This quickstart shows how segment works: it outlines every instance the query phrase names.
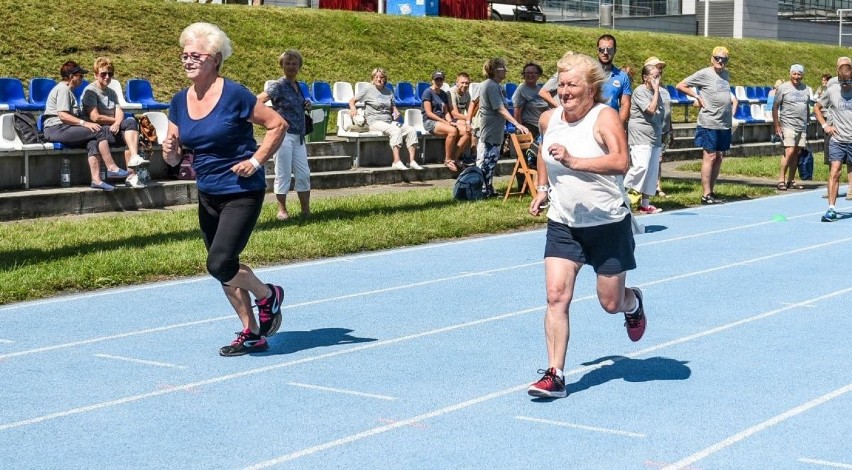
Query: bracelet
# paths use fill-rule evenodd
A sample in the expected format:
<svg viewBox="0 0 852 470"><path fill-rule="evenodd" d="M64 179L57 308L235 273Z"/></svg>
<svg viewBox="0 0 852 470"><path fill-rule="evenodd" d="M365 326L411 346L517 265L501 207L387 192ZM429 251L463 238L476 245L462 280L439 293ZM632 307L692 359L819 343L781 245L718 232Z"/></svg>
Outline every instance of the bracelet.
<svg viewBox="0 0 852 470"><path fill-rule="evenodd" d="M79 124L79 126L83 126L85 125L85 121L82 119L80 119Z"/></svg>
<svg viewBox="0 0 852 470"><path fill-rule="evenodd" d="M549 185L540 185L542 186L537 186L536 188L538 192L548 192L549 190Z"/></svg>
<svg viewBox="0 0 852 470"><path fill-rule="evenodd" d="M822 129L824 129L830 125L827 123L825 123L821 125Z"/></svg>
<svg viewBox="0 0 852 470"><path fill-rule="evenodd" d="M253 166L255 170L258 170L262 166L260 162L258 161L253 157L252 156L249 160L249 161Z"/></svg>

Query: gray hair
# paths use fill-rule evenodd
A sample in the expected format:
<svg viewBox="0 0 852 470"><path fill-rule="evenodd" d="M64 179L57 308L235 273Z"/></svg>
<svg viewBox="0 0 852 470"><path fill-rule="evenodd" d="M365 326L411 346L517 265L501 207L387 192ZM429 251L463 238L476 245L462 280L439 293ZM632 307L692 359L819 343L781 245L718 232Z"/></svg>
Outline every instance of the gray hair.
<svg viewBox="0 0 852 470"><path fill-rule="evenodd" d="M231 42L227 35L219 28L212 24L204 22L197 22L186 27L182 32L180 36L179 42L182 47L186 46L189 42L196 42L201 45L204 50L211 54L221 54L223 62L232 55L232 49Z"/></svg>
<svg viewBox="0 0 852 470"><path fill-rule="evenodd" d="M279 66L283 67L284 62L288 59L293 58L297 60L300 68L302 67L303 63L303 57L299 51L295 49L289 49L284 51L279 58Z"/></svg>

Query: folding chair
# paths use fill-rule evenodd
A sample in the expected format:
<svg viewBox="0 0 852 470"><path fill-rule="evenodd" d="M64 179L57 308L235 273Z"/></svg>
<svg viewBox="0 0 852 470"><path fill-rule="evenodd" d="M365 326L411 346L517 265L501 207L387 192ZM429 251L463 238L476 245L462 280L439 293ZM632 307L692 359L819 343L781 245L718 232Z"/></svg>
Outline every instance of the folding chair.
<svg viewBox="0 0 852 470"><path fill-rule="evenodd" d="M528 190L533 198L537 197L537 192L534 178L537 176L537 170L529 168L525 158L525 154L533 142L533 138L531 134L510 134L511 144L516 155L516 161L504 198L504 202L512 195L518 195L522 198ZM513 192L512 190L519 174L523 174L523 182L520 186L520 190Z"/></svg>

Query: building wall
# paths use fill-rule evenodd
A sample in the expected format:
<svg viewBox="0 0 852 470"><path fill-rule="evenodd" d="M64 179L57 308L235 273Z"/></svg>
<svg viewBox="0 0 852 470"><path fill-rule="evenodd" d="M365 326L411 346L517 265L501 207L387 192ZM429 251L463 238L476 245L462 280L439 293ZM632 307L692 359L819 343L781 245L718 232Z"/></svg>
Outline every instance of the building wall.
<svg viewBox="0 0 852 470"><path fill-rule="evenodd" d="M734 37L741 38L745 37L752 38L777 39L778 30L778 3L764 0L738 0L741 4L741 15L735 15L740 21L734 23Z"/></svg>
<svg viewBox="0 0 852 470"><path fill-rule="evenodd" d="M614 20L614 25L613 29L618 30L641 31L660 32L691 35L696 35L696 20L694 15L667 15L665 16L641 17L634 17L628 18L616 17ZM599 20L597 18L588 20L577 20L555 21L551 23L563 24L569 26L588 27L595 28L599 28Z"/></svg>
<svg viewBox="0 0 852 470"><path fill-rule="evenodd" d="M782 18L778 18L777 23L777 39L784 41L795 41L825 44L838 45L838 39L839 29L837 23L819 23L803 21L798 21ZM844 36L843 43L844 46L852 46L852 36ZM848 33L852 33L852 24L844 24L844 35Z"/></svg>

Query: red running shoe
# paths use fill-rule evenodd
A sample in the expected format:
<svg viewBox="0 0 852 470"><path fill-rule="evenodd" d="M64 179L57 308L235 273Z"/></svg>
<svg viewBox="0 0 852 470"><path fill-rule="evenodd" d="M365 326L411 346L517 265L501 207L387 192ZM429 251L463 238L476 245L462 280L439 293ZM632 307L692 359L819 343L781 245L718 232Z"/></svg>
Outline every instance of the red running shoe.
<svg viewBox="0 0 852 470"><path fill-rule="evenodd" d="M643 336L646 326L646 316L645 318L641 289L634 287L632 289L636 297L638 304L638 308L636 312L632 314L625 313L625 326L627 330L628 336L633 342L639 341Z"/></svg>
<svg viewBox="0 0 852 470"><path fill-rule="evenodd" d="M539 370L538 373L545 373L542 378L528 387L528 394L535 397L546 398L562 398L567 396L567 392L565 386L564 379L557 377L555 368L550 368L546 370Z"/></svg>
<svg viewBox="0 0 852 470"><path fill-rule="evenodd" d="M259 326L259 335L267 338L272 336L279 330L282 321L281 308L284 296L283 289L279 286L271 284L266 284L272 292L272 296L266 299L257 300L256 304L258 308Z"/></svg>

